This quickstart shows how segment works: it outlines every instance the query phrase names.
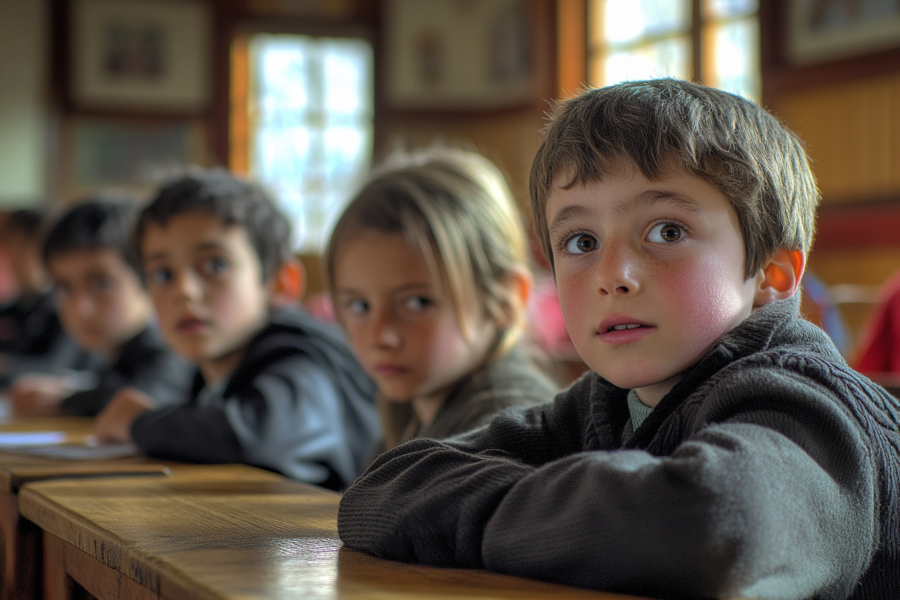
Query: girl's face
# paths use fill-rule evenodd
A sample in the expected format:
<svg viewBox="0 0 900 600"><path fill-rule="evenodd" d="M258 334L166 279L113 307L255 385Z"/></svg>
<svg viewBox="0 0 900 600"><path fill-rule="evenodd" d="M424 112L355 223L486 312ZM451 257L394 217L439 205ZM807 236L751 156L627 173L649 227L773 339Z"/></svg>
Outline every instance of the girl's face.
<svg viewBox="0 0 900 600"><path fill-rule="evenodd" d="M436 410L454 384L478 365L489 350L497 334L497 329L474 302L463 311L469 337L463 334L450 297L432 273L420 252L410 246L402 235L375 231L364 231L341 245L335 256L335 310L351 341L360 362L387 398L396 402L413 402L417 409L427 402Z"/></svg>

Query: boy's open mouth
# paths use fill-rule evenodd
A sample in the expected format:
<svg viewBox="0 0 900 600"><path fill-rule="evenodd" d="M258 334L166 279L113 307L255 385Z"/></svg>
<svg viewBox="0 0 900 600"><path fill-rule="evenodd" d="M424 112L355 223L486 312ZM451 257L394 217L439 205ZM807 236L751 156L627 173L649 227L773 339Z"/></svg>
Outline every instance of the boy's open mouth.
<svg viewBox="0 0 900 600"><path fill-rule="evenodd" d="M629 329L633 329L641 327L644 327L644 325L634 323L630 324L625 324L612 326L607 329L607 332L612 331L620 331Z"/></svg>

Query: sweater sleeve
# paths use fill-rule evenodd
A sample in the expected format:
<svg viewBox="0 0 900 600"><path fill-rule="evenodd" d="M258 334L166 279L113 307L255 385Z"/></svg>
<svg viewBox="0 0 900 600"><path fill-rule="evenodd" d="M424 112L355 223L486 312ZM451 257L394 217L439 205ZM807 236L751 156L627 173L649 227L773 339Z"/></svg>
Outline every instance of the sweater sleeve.
<svg viewBox="0 0 900 600"><path fill-rule="evenodd" d="M481 567L502 573L603 590L671 597L714 597L795 598L848 596L866 568L875 542L875 474L859 430L839 407L819 401L829 391L802 385L766 372L769 385L709 394L710 407L725 406L714 425L703 424L668 457L641 450L576 452L541 463L521 460L522 455L419 439L384 455L344 494L339 515L339 533L347 545L387 558L442 566ZM508 418L503 431L507 447L531 443L534 426L526 422L515 425Z"/></svg>

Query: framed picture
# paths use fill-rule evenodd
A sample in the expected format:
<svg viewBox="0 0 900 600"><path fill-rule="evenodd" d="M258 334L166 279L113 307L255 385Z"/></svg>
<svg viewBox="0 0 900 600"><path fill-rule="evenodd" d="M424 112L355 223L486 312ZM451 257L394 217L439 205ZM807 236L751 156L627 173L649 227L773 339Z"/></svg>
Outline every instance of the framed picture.
<svg viewBox="0 0 900 600"><path fill-rule="evenodd" d="M166 112L200 112L206 108L210 99L210 16L208 4L202 0L74 0L72 4L71 35L71 96L74 103L81 108L119 111Z"/></svg>
<svg viewBox="0 0 900 600"><path fill-rule="evenodd" d="M531 36L530 0L387 0L384 5L386 34L385 91L387 104L393 108L471 110L493 109L525 104L534 98L535 88L530 42Z"/></svg>
<svg viewBox="0 0 900 600"><path fill-rule="evenodd" d="M139 119L80 117L68 121L63 140L65 170L67 174L64 193L68 196L76 196L108 188L125 189L137 192L150 190L171 173L178 171L191 164L203 164L207 161L204 150L206 146L205 129L202 119Z"/></svg>
<svg viewBox="0 0 900 600"><path fill-rule="evenodd" d="M900 46L900 3L895 0L789 0L787 54L793 64L802 65L837 59Z"/></svg>

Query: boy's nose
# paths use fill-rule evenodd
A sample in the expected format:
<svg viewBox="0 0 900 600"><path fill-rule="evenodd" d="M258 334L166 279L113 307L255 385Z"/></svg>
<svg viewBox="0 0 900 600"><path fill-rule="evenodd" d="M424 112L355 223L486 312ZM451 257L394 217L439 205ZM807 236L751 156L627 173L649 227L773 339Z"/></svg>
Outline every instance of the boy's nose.
<svg viewBox="0 0 900 600"><path fill-rule="evenodd" d="M635 294L640 288L638 273L638 261L633 251L624 244L609 245L604 251L602 256L598 262L597 279L597 293L602 296L613 296L625 294Z"/></svg>
<svg viewBox="0 0 900 600"><path fill-rule="evenodd" d="M78 293L73 299L76 311L79 316L83 318L91 317L94 314L96 307L95 303L88 293Z"/></svg>
<svg viewBox="0 0 900 600"><path fill-rule="evenodd" d="M196 299L200 297L201 293L201 287L197 276L188 270L173 273L174 280L174 285L180 297L187 299Z"/></svg>

